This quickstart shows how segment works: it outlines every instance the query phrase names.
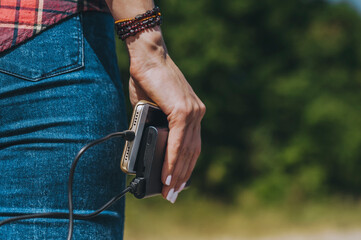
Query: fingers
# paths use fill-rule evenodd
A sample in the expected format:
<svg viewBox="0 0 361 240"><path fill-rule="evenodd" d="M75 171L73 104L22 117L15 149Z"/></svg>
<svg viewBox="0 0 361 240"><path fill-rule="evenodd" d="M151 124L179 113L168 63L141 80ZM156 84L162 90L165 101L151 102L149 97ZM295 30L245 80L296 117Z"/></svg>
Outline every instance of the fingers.
<svg viewBox="0 0 361 240"><path fill-rule="evenodd" d="M184 140L188 143L190 143L190 147L189 152L188 154L182 151L180 156L184 156L184 160L182 161L179 159L176 164L174 172L178 170L176 169L180 169L180 174L175 185L175 189L180 192L181 185L187 182L192 172L196 162L199 156L201 148L200 129L200 128L199 124L191 129L190 130L188 134L189 138L189 139Z"/></svg>
<svg viewBox="0 0 361 240"><path fill-rule="evenodd" d="M173 139L179 140L183 138L184 139L181 143L181 147L175 150L172 149L171 145L169 145L167 157L165 160L163 168L162 177L163 182L165 185L162 192L164 197L171 202L174 203L177 198L179 192L183 190L187 181L189 178L197 160L200 152L200 134L199 127L194 127L190 126L185 129L185 131L181 131L181 135L175 136L174 135L178 134L178 131L173 131L169 136L169 140L168 144L174 144ZM170 154L173 153L174 155Z"/></svg>
<svg viewBox="0 0 361 240"><path fill-rule="evenodd" d="M179 156L175 164L172 175L173 177L172 185L176 186L175 190L183 183L185 175L185 171L187 170L188 166L192 159L194 154L193 145L194 147L193 133L192 129L187 129L183 146L179 154Z"/></svg>
<svg viewBox="0 0 361 240"><path fill-rule="evenodd" d="M192 111L187 110L181 113L176 114L178 121L174 121L173 116L175 115L169 115L170 130L164 165L163 164L162 181L164 185L162 192L164 198L174 203L180 191L183 189L193 170L200 153L201 147L200 122L205 112L205 108L202 102L192 109Z"/></svg>
<svg viewBox="0 0 361 240"><path fill-rule="evenodd" d="M167 147L162 173L162 181L164 185L163 192L163 197L168 199L170 202L174 189L171 192L171 190L174 186L176 182L177 177L178 177L176 172L174 172L175 166L177 162L180 155L181 148L183 144L185 134L185 130L182 126L177 128L171 128L169 133ZM168 194L170 190L170 194Z"/></svg>
<svg viewBox="0 0 361 240"><path fill-rule="evenodd" d="M194 140L192 145L194 146L194 150L192 152L193 154L191 158L187 159L187 163L183 164L179 164L183 167L182 173L179 177L178 184L176 184L175 189L181 188L180 187L181 183L186 183L189 179L194 169L196 163L201 151L201 143L200 126L197 126L193 131L193 135L192 139ZM181 191L180 189L177 191ZM177 164L178 165L179 161Z"/></svg>

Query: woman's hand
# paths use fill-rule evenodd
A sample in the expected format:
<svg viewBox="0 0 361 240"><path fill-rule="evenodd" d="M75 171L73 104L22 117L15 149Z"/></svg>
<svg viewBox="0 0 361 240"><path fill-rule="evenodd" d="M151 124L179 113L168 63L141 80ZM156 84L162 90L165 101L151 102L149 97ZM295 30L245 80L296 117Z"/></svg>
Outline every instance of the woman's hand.
<svg viewBox="0 0 361 240"><path fill-rule="evenodd" d="M165 198L174 203L179 193L185 185L185 182L189 179L201 150L200 124L205 112L205 106L196 95L178 68L169 56L166 48L163 39L159 26L158 26L140 33L135 36L127 38L126 41L130 59L130 73L131 77L129 82L130 98L133 105L140 100L150 100L157 104L162 110L167 115L170 129L165 159L162 174L162 181L164 185L162 193ZM106 0L110 10L115 20L130 18L134 18L137 14L143 13L154 8L154 4L153 0Z"/></svg>
<svg viewBox="0 0 361 240"><path fill-rule="evenodd" d="M169 124L169 133L168 142L162 174L162 181L164 185L162 193L163 197L174 203L179 193L184 187L186 182L190 177L200 153L201 149L201 121L205 113L205 106L194 92L179 69L169 56L163 40L161 32L159 27L156 27L126 40L130 58L130 75L129 86L130 100L133 106L140 100L148 100L156 103L167 116Z"/></svg>

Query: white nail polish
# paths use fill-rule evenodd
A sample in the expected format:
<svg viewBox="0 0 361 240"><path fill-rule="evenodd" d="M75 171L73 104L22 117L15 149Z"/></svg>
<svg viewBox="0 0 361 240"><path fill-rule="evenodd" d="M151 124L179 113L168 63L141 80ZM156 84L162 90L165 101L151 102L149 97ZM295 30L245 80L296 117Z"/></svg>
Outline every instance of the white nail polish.
<svg viewBox="0 0 361 240"><path fill-rule="evenodd" d="M178 196L179 191L178 193L178 191L174 193L170 201L170 202L174 204Z"/></svg>
<svg viewBox="0 0 361 240"><path fill-rule="evenodd" d="M179 192L181 192L184 188L186 184L187 183L183 183L180 187L178 191Z"/></svg>
<svg viewBox="0 0 361 240"><path fill-rule="evenodd" d="M170 175L168 175L166 179L165 183L168 187L170 185L172 176Z"/></svg>
<svg viewBox="0 0 361 240"><path fill-rule="evenodd" d="M168 193L168 194L166 198L168 201L171 201L174 191L174 188L172 188Z"/></svg>

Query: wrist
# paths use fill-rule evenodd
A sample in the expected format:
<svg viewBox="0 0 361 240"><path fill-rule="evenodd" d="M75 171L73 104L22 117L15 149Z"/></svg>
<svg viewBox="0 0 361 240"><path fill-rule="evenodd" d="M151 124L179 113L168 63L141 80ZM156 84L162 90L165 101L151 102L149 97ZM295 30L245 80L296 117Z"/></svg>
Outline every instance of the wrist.
<svg viewBox="0 0 361 240"><path fill-rule="evenodd" d="M128 37L125 41L129 54L131 55L135 53L138 53L140 49L147 48L148 50L149 51L154 50L158 50L158 47L164 48L165 50L165 46L160 26L156 26L154 27L146 30L137 34L138 35Z"/></svg>
<svg viewBox="0 0 361 240"><path fill-rule="evenodd" d="M149 29L134 36L129 37L125 41L127 46L130 62L130 73L134 74L140 71L144 71L150 67L154 67L163 63L164 63L168 56L167 48L166 48L161 31L159 26Z"/></svg>

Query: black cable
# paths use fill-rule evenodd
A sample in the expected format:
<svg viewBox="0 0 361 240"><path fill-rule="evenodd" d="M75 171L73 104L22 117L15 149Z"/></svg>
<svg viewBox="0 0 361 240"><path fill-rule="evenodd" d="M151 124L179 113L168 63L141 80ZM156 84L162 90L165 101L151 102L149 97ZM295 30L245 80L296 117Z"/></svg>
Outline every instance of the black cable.
<svg viewBox="0 0 361 240"><path fill-rule="evenodd" d="M92 218L98 215L103 211L111 206L128 192L135 192L138 184L134 182L119 194L113 198L100 208L92 213L88 214L74 214L73 210L72 191L74 174L76 166L80 158L84 152L94 145L98 144L115 137L123 137L125 140L130 141L134 140L135 134L133 131L128 130L123 132L118 132L110 134L100 139L95 140L91 142L82 148L78 153L72 163L70 170L68 182L68 203L69 213L55 213L57 212L49 213L45 213L22 215L6 219L0 222L0 226L16 221L21 220L35 218L69 218L68 236L67 239L70 240L72 239L73 227L73 219L79 219L83 220L87 219Z"/></svg>
<svg viewBox="0 0 361 240"><path fill-rule="evenodd" d="M73 227L73 208L72 195L73 179L76 166L79 160L83 153L91 147L97 144L99 144L109 139L116 137L123 137L125 140L130 141L134 140L135 134L133 131L128 130L123 132L118 132L110 134L102 138L93 141L83 147L78 153L72 163L70 170L68 182L68 202L69 216L69 220L68 235L67 240L71 240L72 239Z"/></svg>

